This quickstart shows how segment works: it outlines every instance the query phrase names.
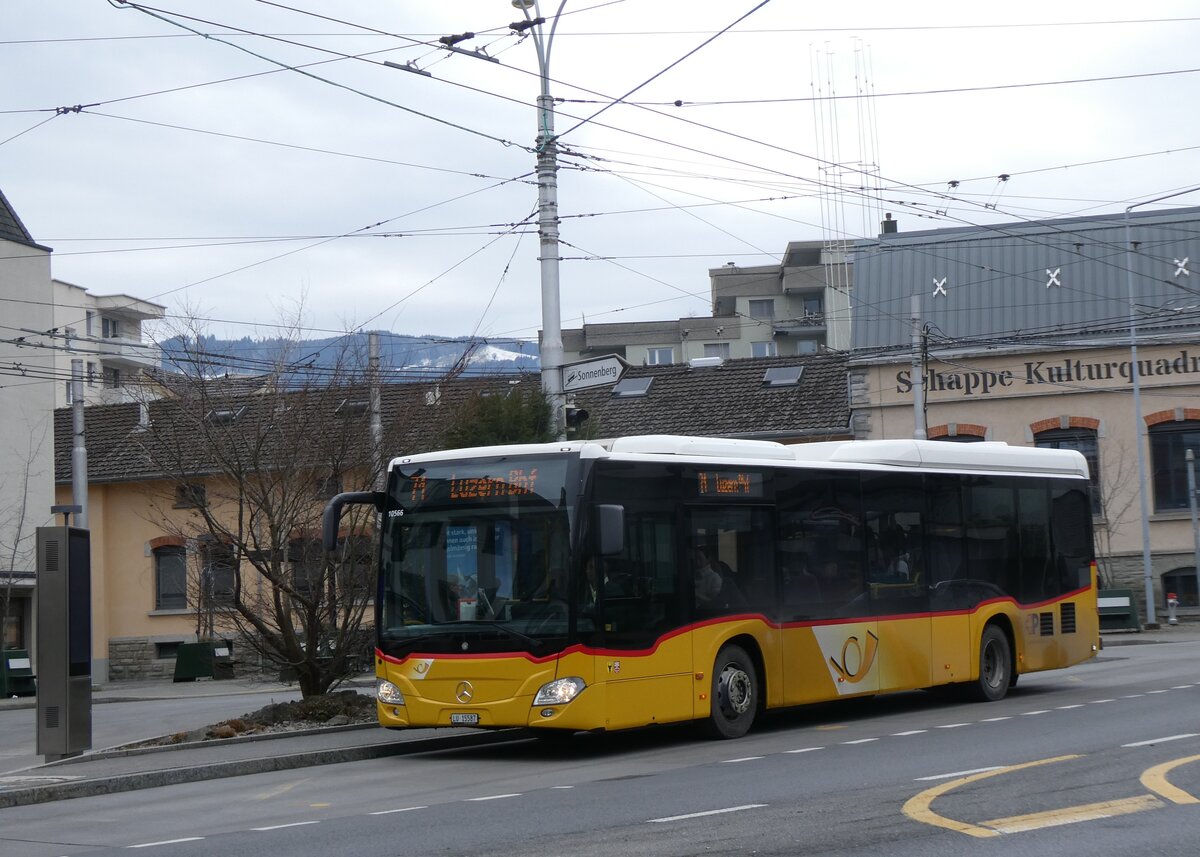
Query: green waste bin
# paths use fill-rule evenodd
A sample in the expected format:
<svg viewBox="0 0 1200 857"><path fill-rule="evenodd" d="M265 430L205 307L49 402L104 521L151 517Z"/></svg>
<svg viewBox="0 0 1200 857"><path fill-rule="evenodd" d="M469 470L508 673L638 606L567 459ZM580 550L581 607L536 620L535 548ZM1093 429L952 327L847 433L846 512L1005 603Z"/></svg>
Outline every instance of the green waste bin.
<svg viewBox="0 0 1200 857"><path fill-rule="evenodd" d="M0 696L4 697L36 695L36 681L28 651L21 649L8 649L0 652Z"/></svg>
<svg viewBox="0 0 1200 857"><path fill-rule="evenodd" d="M194 643L182 643L178 646L173 682L193 681L197 678L230 679L234 677L232 656L233 646L229 640L205 641Z"/></svg>

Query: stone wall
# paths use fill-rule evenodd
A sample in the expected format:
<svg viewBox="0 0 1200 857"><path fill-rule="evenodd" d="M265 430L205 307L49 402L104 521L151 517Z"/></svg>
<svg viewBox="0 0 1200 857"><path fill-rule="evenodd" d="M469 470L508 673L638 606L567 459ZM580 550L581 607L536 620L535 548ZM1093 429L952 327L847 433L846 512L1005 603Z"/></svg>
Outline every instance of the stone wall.
<svg viewBox="0 0 1200 857"><path fill-rule="evenodd" d="M109 640L109 681L152 680L170 679L174 676L175 658L163 659L155 659L155 643L148 637L132 637L130 638L113 638Z"/></svg>

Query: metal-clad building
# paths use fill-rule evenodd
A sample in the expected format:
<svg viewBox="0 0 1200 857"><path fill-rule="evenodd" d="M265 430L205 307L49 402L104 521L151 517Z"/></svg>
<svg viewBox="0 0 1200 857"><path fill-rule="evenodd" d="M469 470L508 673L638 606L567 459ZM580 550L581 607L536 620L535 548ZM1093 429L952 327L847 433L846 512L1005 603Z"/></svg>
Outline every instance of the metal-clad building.
<svg viewBox="0 0 1200 857"><path fill-rule="evenodd" d="M857 351L910 346L912 330L912 295L919 295L922 320L930 326L930 345L941 349L996 344L1022 345L1039 338L1047 344L1077 342L1080 337L1103 339L1128 334L1131 285L1140 328L1148 333L1181 325L1195 328L1200 320L1200 206L1166 211L1135 211L1117 214L911 232L886 232L875 239L856 241L852 343Z"/></svg>

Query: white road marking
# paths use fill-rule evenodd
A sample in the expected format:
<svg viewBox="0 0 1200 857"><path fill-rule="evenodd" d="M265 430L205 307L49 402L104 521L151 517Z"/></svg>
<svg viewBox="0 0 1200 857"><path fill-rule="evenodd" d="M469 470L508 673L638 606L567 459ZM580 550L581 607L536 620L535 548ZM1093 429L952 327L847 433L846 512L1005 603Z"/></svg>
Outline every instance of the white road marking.
<svg viewBox="0 0 1200 857"><path fill-rule="evenodd" d="M1084 704L1073 704L1071 705L1058 706L1056 710L1067 710L1080 708L1084 707Z"/></svg>
<svg viewBox="0 0 1200 857"><path fill-rule="evenodd" d="M189 842L204 840L204 837L189 837L184 838L124 846L127 848L134 849Z"/></svg>
<svg viewBox="0 0 1200 857"><path fill-rule="evenodd" d="M999 770L1003 766L992 766L950 773L929 776L918 778L914 781L920 782L925 781L934 781L944 779L948 779Z"/></svg>
<svg viewBox="0 0 1200 857"><path fill-rule="evenodd" d="M1007 720L1012 718L1012 716L998 716L1000 717L987 718L979 722L998 722Z"/></svg>
<svg viewBox="0 0 1200 857"><path fill-rule="evenodd" d="M372 812L368 814L372 815L385 815L419 810L429 808L426 806L413 806L409 807L406 807L382 811Z"/></svg>
<svg viewBox="0 0 1200 857"><path fill-rule="evenodd" d="M1034 710L1021 713L1021 716L1028 716L1044 714L1050 712L1050 710L1042 709L1044 710Z"/></svg>
<svg viewBox="0 0 1200 857"><path fill-rule="evenodd" d="M879 740L878 738L866 738L849 741L840 742L845 745L855 745L868 743L873 742Z"/></svg>
<svg viewBox="0 0 1200 857"><path fill-rule="evenodd" d="M748 810L767 806L767 804L751 804L720 809L652 819L648 820L647 823L663 823L728 813Z"/></svg>
<svg viewBox="0 0 1200 857"><path fill-rule="evenodd" d="M1098 704L1107 703L1117 701L1113 698L1105 698L1103 699L1092 700L1090 704Z"/></svg>
<svg viewBox="0 0 1200 857"><path fill-rule="evenodd" d="M1144 694L1135 694L1128 695L1121 697L1124 699L1128 699L1139 698L1145 695Z"/></svg>
<svg viewBox="0 0 1200 857"><path fill-rule="evenodd" d="M551 787L554 790L569 790L575 787L571 785L559 785Z"/></svg>
<svg viewBox="0 0 1200 857"><path fill-rule="evenodd" d="M950 729L963 727L971 725L970 723L955 723L951 724L938 725L936 728L941 729Z"/></svg>
<svg viewBox="0 0 1200 857"><path fill-rule="evenodd" d="M300 822L265 827L251 828L252 831L259 832L264 832L300 826L318 824L318 821L306 821Z"/></svg>
<svg viewBox="0 0 1200 857"><path fill-rule="evenodd" d="M494 800L522 796L522 793L510 793L506 794L501 794L467 799L471 802L478 802Z"/></svg>
<svg viewBox="0 0 1200 857"><path fill-rule="evenodd" d="M896 733L892 733L893 737L905 737L925 733L929 730L923 729L917 729Z"/></svg>
<svg viewBox="0 0 1200 857"><path fill-rule="evenodd" d="M1172 687L1171 689L1189 689L1193 686L1192 685L1184 684L1186 685L1181 685Z"/></svg>
<svg viewBox="0 0 1200 857"><path fill-rule="evenodd" d="M725 764L730 764L743 762L763 759L763 756L751 756L725 760L720 763Z"/></svg>
<svg viewBox="0 0 1200 857"><path fill-rule="evenodd" d="M1154 690L1146 692L1149 694L1159 694L1169 692L1169 691L1165 689L1160 689L1162 690Z"/></svg>
<svg viewBox="0 0 1200 857"><path fill-rule="evenodd" d="M785 751L785 753L790 754L796 754L817 751L825 748L823 747L805 747L807 748L802 748Z"/></svg>
<svg viewBox="0 0 1200 857"><path fill-rule="evenodd" d="M1200 733L1187 733L1176 735L1120 745L1124 748L1130 748L1154 745L1168 742L1196 737L1200 737Z"/></svg>

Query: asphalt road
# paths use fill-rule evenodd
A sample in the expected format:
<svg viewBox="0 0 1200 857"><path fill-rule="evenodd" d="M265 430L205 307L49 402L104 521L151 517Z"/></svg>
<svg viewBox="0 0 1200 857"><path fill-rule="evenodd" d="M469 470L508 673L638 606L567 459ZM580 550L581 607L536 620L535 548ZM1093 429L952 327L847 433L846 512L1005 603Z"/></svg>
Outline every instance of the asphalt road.
<svg viewBox="0 0 1200 857"><path fill-rule="evenodd" d="M1004 702L968 705L923 692L819 706L776 715L741 741L704 741L688 728L671 728L608 736L581 736L565 745L531 741L247 777L0 810L0 857L53 857L112 854L133 847L148 855L459 855L836 855L1086 854L1091 857L1192 853L1200 808L1200 643L1111 648L1093 662L1061 672L1025 677Z"/></svg>

